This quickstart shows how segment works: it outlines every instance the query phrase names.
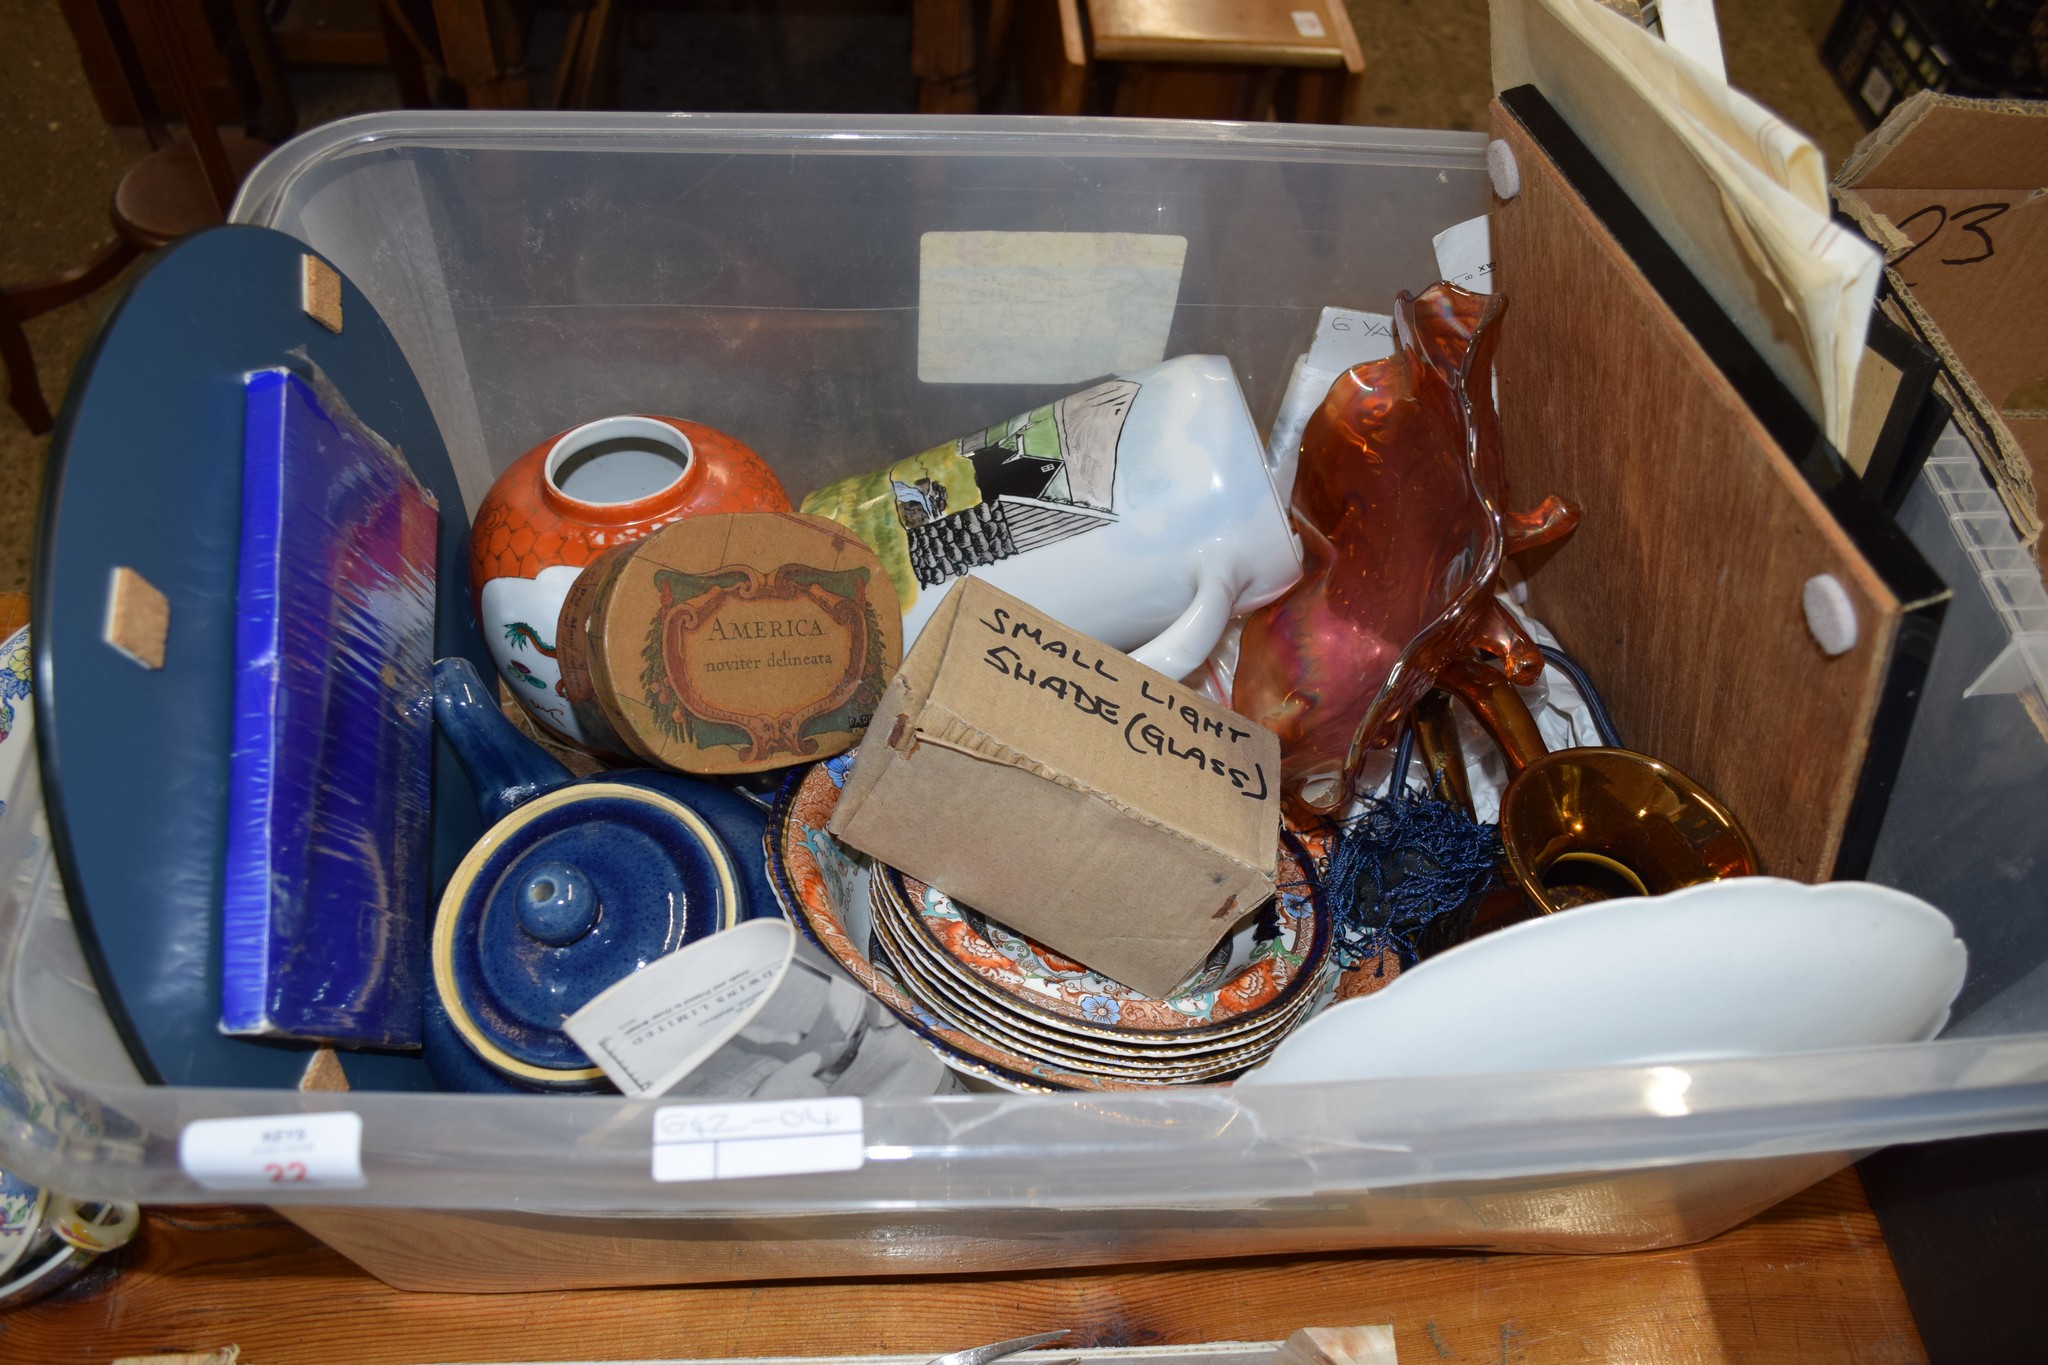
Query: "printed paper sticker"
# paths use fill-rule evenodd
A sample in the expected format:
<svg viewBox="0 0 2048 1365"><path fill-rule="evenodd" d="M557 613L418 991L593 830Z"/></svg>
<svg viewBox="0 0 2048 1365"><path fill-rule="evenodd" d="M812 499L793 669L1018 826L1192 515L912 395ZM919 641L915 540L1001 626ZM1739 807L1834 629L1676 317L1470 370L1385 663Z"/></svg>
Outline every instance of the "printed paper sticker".
<svg viewBox="0 0 2048 1365"><path fill-rule="evenodd" d="M744 1103L663 1106L653 1118L652 1178L664 1183L852 1170L863 1165L865 1157L863 1102L855 1096Z"/></svg>
<svg viewBox="0 0 2048 1365"><path fill-rule="evenodd" d="M278 1191L294 1188L362 1188L366 1185L361 1166L362 1120L352 1111L193 1121L184 1128L179 1143L179 1163L189 1177L207 1189L218 1191Z"/></svg>

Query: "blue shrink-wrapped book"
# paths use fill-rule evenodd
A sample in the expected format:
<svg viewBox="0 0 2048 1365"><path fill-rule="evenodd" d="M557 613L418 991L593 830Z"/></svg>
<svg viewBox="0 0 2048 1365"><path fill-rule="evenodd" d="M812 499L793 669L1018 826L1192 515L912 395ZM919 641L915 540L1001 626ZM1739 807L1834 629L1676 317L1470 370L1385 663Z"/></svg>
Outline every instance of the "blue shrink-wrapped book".
<svg viewBox="0 0 2048 1365"><path fill-rule="evenodd" d="M248 376L236 632L237 666L222 927L222 1031L230 1035L316 1041L347 1047L414 1048L421 1044L425 979L437 506L397 453L361 424L319 377L269 369Z"/></svg>

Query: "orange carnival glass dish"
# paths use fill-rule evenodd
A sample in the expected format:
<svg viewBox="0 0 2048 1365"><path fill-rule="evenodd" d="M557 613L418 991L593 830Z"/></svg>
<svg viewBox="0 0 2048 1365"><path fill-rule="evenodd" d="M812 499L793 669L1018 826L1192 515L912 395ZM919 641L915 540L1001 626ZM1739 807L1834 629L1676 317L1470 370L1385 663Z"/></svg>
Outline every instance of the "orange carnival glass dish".
<svg viewBox="0 0 2048 1365"><path fill-rule="evenodd" d="M1504 514L1505 480L1491 386L1492 360L1505 300L1439 283L1415 299L1404 293L1396 300L1396 354L1353 367L1339 378L1305 427L1292 511L1306 551L1303 578L1285 597L1247 617L1233 689L1234 709L1272 728L1281 739L1283 796L1296 814L1328 814L1348 804L1366 752L1386 744L1444 664L1475 647L1496 655L1516 683L1531 683L1541 671L1541 655L1492 593L1502 557L1563 537L1578 523L1578 508L1552 495L1530 514Z"/></svg>
<svg viewBox="0 0 2048 1365"><path fill-rule="evenodd" d="M564 696L555 647L559 614L565 597L584 565L609 548L641 538L684 517L704 512L792 511L788 495L762 457L734 437L702 424L669 417L630 415L604 418L563 431L530 449L499 476L480 504L472 529L469 575L473 606L501 677L528 712L555 735L582 746L586 742Z"/></svg>

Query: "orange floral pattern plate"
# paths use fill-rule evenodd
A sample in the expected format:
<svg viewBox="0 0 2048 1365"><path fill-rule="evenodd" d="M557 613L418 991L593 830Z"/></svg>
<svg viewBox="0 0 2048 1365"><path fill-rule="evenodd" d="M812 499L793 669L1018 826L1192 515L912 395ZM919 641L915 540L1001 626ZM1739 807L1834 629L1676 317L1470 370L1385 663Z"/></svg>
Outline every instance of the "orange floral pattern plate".
<svg viewBox="0 0 2048 1365"><path fill-rule="evenodd" d="M900 903L886 878L875 881L876 926L883 945L900 974L931 982L940 995L966 1017L1031 1041L1025 1050L1050 1048L1055 1055L1118 1060L1144 1060L1153 1065L1201 1064L1260 1044L1297 1026L1305 1012L1322 1003L1327 990L1302 991L1278 1008L1258 1011L1231 1031L1187 1034L1121 1034L1021 1009L1006 996L931 963L931 950L921 943L918 931L906 927L915 913Z"/></svg>
<svg viewBox="0 0 2048 1365"><path fill-rule="evenodd" d="M1264 1059L1305 1016L1306 996L1293 1009L1265 1020L1261 1030L1195 1046L1154 1046L1093 1039L1077 1034L1060 1034L1017 1009L1005 1013L926 962L920 950L904 948L899 937L907 932L885 908L877 919L878 936L905 989L939 1017L976 1036L996 1043L1020 1056L1086 1074L1131 1078L1164 1083L1199 1082L1229 1076Z"/></svg>
<svg viewBox="0 0 2048 1365"><path fill-rule="evenodd" d="M917 946L964 985L1000 996L1008 1009L1020 1008L1096 1037L1180 1039L1245 1032L1306 994L1320 979L1330 944L1330 926L1291 839L1282 839L1276 898L1258 911L1249 930L1249 960L1238 961L1227 938L1200 971L1167 998L1151 997L1109 978L951 900L946 894L891 868L881 874L919 932Z"/></svg>
<svg viewBox="0 0 2048 1365"><path fill-rule="evenodd" d="M954 1069L1015 1091L1083 1090L1120 1091L1186 1083L1169 1075L1151 1079L1094 1072L1030 1057L941 1017L906 988L896 964L889 961L876 934L871 882L879 871L869 860L840 844L825 830L852 757L851 753L793 774L781 790L765 840L770 881L789 918ZM1233 1061L1232 1071L1251 1065L1257 1055ZM1327 926L1323 927L1323 961L1327 961ZM1326 971L1312 972L1320 985Z"/></svg>

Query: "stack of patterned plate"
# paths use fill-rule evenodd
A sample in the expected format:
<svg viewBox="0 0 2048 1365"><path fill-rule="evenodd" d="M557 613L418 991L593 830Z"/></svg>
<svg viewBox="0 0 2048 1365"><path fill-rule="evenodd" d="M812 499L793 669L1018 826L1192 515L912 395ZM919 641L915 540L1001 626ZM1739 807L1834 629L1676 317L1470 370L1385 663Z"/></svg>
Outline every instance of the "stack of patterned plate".
<svg viewBox="0 0 2048 1365"><path fill-rule="evenodd" d="M1182 988L1164 999L1145 996L1044 948L890 867L875 865L837 843L824 827L837 800L844 771L822 763L786 784L769 834L771 877L791 917L954 1067L1014 1089L1127 1089L1222 1080L1259 1062L1325 999L1331 979L1331 923L1311 882L1306 855L1290 836L1282 841L1278 895L1227 940Z"/></svg>

